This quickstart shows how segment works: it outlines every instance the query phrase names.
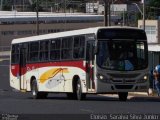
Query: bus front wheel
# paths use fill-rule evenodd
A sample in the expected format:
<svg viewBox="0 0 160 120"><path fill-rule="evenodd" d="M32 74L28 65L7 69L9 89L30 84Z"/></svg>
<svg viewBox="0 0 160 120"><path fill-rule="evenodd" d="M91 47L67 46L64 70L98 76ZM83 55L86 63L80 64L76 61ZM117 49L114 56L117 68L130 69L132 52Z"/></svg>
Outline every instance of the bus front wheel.
<svg viewBox="0 0 160 120"><path fill-rule="evenodd" d="M126 101L128 96L128 92L119 92L118 94L120 102L121 101Z"/></svg>
<svg viewBox="0 0 160 120"><path fill-rule="evenodd" d="M84 100L86 98L86 94L82 93L82 89L80 80L78 80L76 86L76 92L77 100Z"/></svg>
<svg viewBox="0 0 160 120"><path fill-rule="evenodd" d="M36 80L33 80L31 84L31 90L33 98L34 99L42 99L46 98L48 94L44 92L39 92L38 89Z"/></svg>

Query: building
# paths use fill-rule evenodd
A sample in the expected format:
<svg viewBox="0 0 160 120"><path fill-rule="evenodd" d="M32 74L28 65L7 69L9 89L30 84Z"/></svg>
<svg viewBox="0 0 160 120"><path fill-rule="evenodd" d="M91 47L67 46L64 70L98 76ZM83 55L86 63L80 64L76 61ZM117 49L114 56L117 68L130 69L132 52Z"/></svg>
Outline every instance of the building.
<svg viewBox="0 0 160 120"><path fill-rule="evenodd" d="M149 58L149 66L150 70L154 69L156 65L160 64L160 20L146 20L145 25L146 23L145 29L147 36L148 42ZM141 28L142 28L143 24L143 22L144 21L140 20L138 22L138 27Z"/></svg>
<svg viewBox="0 0 160 120"><path fill-rule="evenodd" d="M124 0L112 0L110 3L110 11L111 15L118 16L119 16L120 20L119 18L118 23L126 25L135 26L137 26L137 17L140 12L143 12L140 10L140 6L142 5L140 0L130 0L132 1ZM102 1L98 1L96 2L90 2L86 3L86 13L102 14L103 16L104 12L104 2ZM116 22L115 20L114 22Z"/></svg>
<svg viewBox="0 0 160 120"><path fill-rule="evenodd" d="M42 34L52 33L57 32L70 30L74 30L78 29L91 27L102 26L103 24L103 15L92 15L81 13L62 13L40 12L39 15L39 33ZM11 41L15 38L25 37L30 36L36 35L36 13L34 12L18 12L14 11L10 12L4 11L6 12L2 11L0 13L0 48L8 46L10 46Z"/></svg>

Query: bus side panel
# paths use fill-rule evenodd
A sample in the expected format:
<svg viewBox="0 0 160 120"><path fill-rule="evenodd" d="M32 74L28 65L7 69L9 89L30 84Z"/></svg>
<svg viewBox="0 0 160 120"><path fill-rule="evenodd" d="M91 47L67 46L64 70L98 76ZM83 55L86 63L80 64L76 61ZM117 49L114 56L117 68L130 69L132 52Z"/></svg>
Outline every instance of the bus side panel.
<svg viewBox="0 0 160 120"><path fill-rule="evenodd" d="M78 76L80 78L82 86L82 92L86 93L87 92L86 83L86 71L83 61L75 61L69 62L65 61L67 62L49 62L45 63L27 64L26 66L27 72L25 75L25 76L27 83L27 91L31 91L31 79L34 77L37 81L38 89L39 91L52 92L73 92L72 84L74 76Z"/></svg>
<svg viewBox="0 0 160 120"><path fill-rule="evenodd" d="M39 68L39 76L38 81L39 87L39 91L54 92L58 92L59 90L59 89L58 85L60 81L60 77L61 76L57 75L60 69L60 67L55 67L57 68L50 66L46 67L43 67Z"/></svg>
<svg viewBox="0 0 160 120"><path fill-rule="evenodd" d="M31 91L31 82L32 78L35 78L37 81L37 85L39 86L38 80L39 76L39 64L37 63L35 64L27 64L26 67L27 71L25 75L26 82L27 86L27 91Z"/></svg>
<svg viewBox="0 0 160 120"><path fill-rule="evenodd" d="M19 65L11 65L10 68L10 86L15 89L20 90L20 84L19 77L20 79L19 72Z"/></svg>
<svg viewBox="0 0 160 120"><path fill-rule="evenodd" d="M31 78L36 78L38 86L39 91L54 92L73 92L72 84L74 76L78 76L80 78L82 85L82 91L85 92L86 92L86 69L83 63L83 60L79 61L74 61L56 62L51 62L32 64L27 64L27 72L25 76L26 76L27 84L27 91L30 91L31 89L30 85L31 83Z"/></svg>
<svg viewBox="0 0 160 120"><path fill-rule="evenodd" d="M55 67L45 67L39 68L39 91L54 92L73 92L72 83L73 77L76 75L78 75L80 79L82 84L82 88L83 92L86 92L86 83L85 78L86 76L85 71L79 68L75 67L57 66Z"/></svg>
<svg viewBox="0 0 160 120"><path fill-rule="evenodd" d="M79 77L81 81L82 92L85 93L86 93L87 89L86 88L86 72L83 70L79 68L75 67L69 67L68 69L68 73L64 74L64 79L65 77L64 81L65 79L65 92L73 92L72 83L74 75L75 76L79 76ZM63 86L64 85L60 86L61 88L60 89L61 91ZM66 67L61 67L64 68Z"/></svg>

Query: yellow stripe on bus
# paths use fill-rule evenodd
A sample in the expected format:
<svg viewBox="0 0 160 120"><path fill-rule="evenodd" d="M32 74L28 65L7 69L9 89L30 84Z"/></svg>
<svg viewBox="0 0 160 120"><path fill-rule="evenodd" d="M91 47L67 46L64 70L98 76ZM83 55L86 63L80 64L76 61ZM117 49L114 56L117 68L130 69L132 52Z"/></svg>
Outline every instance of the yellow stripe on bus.
<svg viewBox="0 0 160 120"><path fill-rule="evenodd" d="M49 79L54 77L56 75L60 73L69 73L68 69L66 68L54 68L52 69L51 69L43 73L40 78L40 82L43 83Z"/></svg>

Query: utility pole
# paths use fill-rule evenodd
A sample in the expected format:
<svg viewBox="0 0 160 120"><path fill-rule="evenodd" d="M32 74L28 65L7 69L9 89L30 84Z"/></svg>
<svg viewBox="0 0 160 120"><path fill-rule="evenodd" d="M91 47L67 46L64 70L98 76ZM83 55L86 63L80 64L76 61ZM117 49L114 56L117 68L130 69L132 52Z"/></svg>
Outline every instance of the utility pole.
<svg viewBox="0 0 160 120"><path fill-rule="evenodd" d="M22 7L24 13L24 0L23 1L22 5L23 3Z"/></svg>
<svg viewBox="0 0 160 120"><path fill-rule="evenodd" d="M39 0L36 0L36 32L38 36L39 34Z"/></svg>
<svg viewBox="0 0 160 120"><path fill-rule="evenodd" d="M3 8L3 0L1 0L1 5L0 9L2 12Z"/></svg>
<svg viewBox="0 0 160 120"><path fill-rule="evenodd" d="M110 0L103 0L104 2L104 26L110 26L111 25L110 21L111 23L111 18L110 5Z"/></svg>
<svg viewBox="0 0 160 120"><path fill-rule="evenodd" d="M111 16L110 5L111 5L110 0L108 0L108 26L111 26Z"/></svg>
<svg viewBox="0 0 160 120"><path fill-rule="evenodd" d="M145 20L146 16L145 18L146 14L146 9L145 0L143 0L143 13L142 11L136 3L131 3L135 5L136 5L136 6L140 12L143 17L142 25L144 26L142 26L145 31Z"/></svg>
<svg viewBox="0 0 160 120"><path fill-rule="evenodd" d="M66 13L66 0L64 0L64 13Z"/></svg>
<svg viewBox="0 0 160 120"><path fill-rule="evenodd" d="M103 0L104 2L104 26L108 26L108 16L107 18L108 14L108 0Z"/></svg>
<svg viewBox="0 0 160 120"><path fill-rule="evenodd" d="M122 24L124 27L125 23L125 10L123 10L123 24Z"/></svg>
<svg viewBox="0 0 160 120"><path fill-rule="evenodd" d="M145 0L143 0L143 28L145 31L145 21L146 11Z"/></svg>

